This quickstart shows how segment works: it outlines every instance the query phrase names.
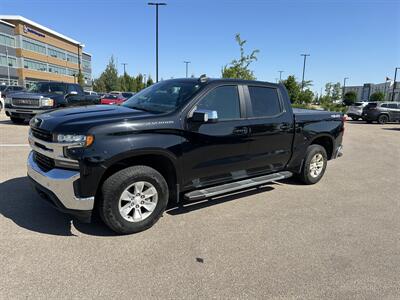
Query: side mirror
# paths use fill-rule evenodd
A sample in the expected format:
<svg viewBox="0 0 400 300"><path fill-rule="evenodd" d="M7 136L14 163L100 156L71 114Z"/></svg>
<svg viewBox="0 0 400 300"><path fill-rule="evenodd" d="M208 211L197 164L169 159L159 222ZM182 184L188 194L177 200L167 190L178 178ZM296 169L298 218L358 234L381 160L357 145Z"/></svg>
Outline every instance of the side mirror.
<svg viewBox="0 0 400 300"><path fill-rule="evenodd" d="M209 123L214 123L218 121L218 115L217 111L209 110L204 110L200 109L194 111L190 120L194 122Z"/></svg>
<svg viewBox="0 0 400 300"><path fill-rule="evenodd" d="M78 92L74 91L70 91L67 95L68 96L74 96L78 95Z"/></svg>

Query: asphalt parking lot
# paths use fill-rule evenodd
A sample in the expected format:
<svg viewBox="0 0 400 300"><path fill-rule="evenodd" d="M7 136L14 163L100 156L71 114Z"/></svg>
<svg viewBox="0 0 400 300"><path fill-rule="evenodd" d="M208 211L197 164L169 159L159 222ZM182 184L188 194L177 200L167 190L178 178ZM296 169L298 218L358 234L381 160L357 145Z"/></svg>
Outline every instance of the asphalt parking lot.
<svg viewBox="0 0 400 300"><path fill-rule="evenodd" d="M349 299L400 299L400 124L368 125L362 122L348 122L346 126L343 157L329 163L325 176L319 184L312 186L298 185L294 180L272 184L260 189L169 210L153 228L135 235L117 236L100 223L84 224L74 221L45 204L31 189L27 179L25 162L29 149L27 142L28 126L14 125L2 114L0 122L0 299L23 298L202 298Z"/></svg>

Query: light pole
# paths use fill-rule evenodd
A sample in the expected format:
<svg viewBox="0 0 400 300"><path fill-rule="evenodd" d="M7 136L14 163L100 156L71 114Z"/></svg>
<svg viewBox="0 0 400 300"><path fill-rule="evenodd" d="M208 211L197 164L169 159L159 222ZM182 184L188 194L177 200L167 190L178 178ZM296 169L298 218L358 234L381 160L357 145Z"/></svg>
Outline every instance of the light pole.
<svg viewBox="0 0 400 300"><path fill-rule="evenodd" d="M184 61L184 62L186 66L186 78L188 78L188 64L192 63L189 61Z"/></svg>
<svg viewBox="0 0 400 300"><path fill-rule="evenodd" d="M301 54L301 56L304 56L303 70L302 77L302 84L301 88L303 92L304 86L304 78L305 72L306 60L307 56L310 56L310 54Z"/></svg>
<svg viewBox="0 0 400 300"><path fill-rule="evenodd" d="M126 65L128 65L128 63L121 63L122 66L123 64L124 76L126 73Z"/></svg>
<svg viewBox="0 0 400 300"><path fill-rule="evenodd" d="M166 3L154 2L149 2L148 5L157 7L156 8L156 82L158 82L158 10L159 6L163 6L167 5Z"/></svg>
<svg viewBox="0 0 400 300"><path fill-rule="evenodd" d="M146 86L146 74L143 74L143 82L145 88Z"/></svg>
<svg viewBox="0 0 400 300"><path fill-rule="evenodd" d="M346 84L346 80L350 78L349 77L345 77L344 79L343 88L343 93L342 97L344 100L345 90Z"/></svg>
<svg viewBox="0 0 400 300"><path fill-rule="evenodd" d="M281 82L282 78L282 73L285 72L281 70L279 71L278 71L280 75L279 76L279 82Z"/></svg>
<svg viewBox="0 0 400 300"><path fill-rule="evenodd" d="M400 69L399 67L396 67L395 69L394 82L393 86L392 93L391 101L394 101L395 91L396 84L397 70Z"/></svg>
<svg viewBox="0 0 400 300"><path fill-rule="evenodd" d="M385 85L384 96L384 100L386 100L387 90L387 84L389 80L390 82L390 78L386 76L385 81Z"/></svg>
<svg viewBox="0 0 400 300"><path fill-rule="evenodd" d="M8 49L6 45L6 53L7 69L8 81L8 85L11 85L10 78L10 64L9 62Z"/></svg>

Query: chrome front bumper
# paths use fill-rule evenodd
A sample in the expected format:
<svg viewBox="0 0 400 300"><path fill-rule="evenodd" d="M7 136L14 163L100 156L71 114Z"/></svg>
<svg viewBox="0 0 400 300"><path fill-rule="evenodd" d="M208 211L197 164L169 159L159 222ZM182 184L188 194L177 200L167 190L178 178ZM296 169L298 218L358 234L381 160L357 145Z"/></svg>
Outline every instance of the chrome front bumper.
<svg viewBox="0 0 400 300"><path fill-rule="evenodd" d="M55 168L47 172L42 171L33 159L33 152L31 151L28 157L27 166L28 171L27 172L28 176L38 184L48 190L52 192L66 209L75 210L86 210L84 211L92 210L94 206L94 197L80 198L75 195L73 183L80 178L80 173L78 171Z"/></svg>

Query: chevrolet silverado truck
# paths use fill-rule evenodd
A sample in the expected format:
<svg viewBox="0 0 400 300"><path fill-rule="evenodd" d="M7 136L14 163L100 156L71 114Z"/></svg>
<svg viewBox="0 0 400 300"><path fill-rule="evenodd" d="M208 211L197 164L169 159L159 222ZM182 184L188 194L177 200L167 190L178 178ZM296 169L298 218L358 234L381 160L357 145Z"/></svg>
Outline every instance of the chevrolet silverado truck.
<svg viewBox="0 0 400 300"><path fill-rule="evenodd" d="M258 186L296 175L304 184L316 184L325 173L328 161L341 156L344 119L342 114L320 111L292 109L286 88L281 84L231 79L210 79L203 76L198 79L173 79L160 82L149 87L136 94L120 106L101 105L62 109L38 115L30 121L29 141L32 150L28 158L28 175L39 194L60 210L89 223L94 212L114 231L121 234L135 233L149 228L161 217L169 202L174 205L181 205L183 201L197 201Z"/></svg>
<svg viewBox="0 0 400 300"><path fill-rule="evenodd" d="M76 84L60 82L37 82L27 91L12 93L5 98L5 113L10 118L13 123L23 123L26 119L30 119L37 114L47 111L65 107L95 104L99 104L99 97L95 96L86 95L80 85Z"/></svg>

